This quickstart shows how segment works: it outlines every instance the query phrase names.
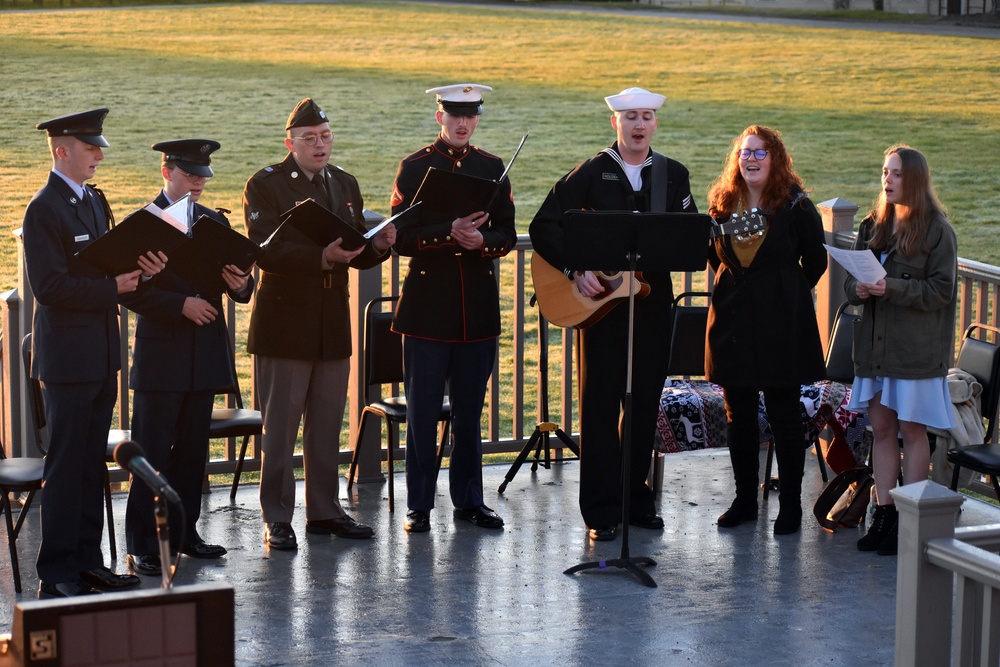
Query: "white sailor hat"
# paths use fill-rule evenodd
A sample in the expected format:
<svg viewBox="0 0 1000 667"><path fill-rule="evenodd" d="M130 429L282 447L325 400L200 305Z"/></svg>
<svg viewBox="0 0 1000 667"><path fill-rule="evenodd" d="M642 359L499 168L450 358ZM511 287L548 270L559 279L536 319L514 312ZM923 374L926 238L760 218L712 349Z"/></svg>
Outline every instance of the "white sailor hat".
<svg viewBox="0 0 1000 667"><path fill-rule="evenodd" d="M634 87L623 90L620 94L605 97L605 100L611 110L615 112L636 109L649 109L656 110L660 108L666 100L665 96L650 92L644 89Z"/></svg>
<svg viewBox="0 0 1000 667"><path fill-rule="evenodd" d="M454 115L468 116L481 115L483 110L482 106L483 102L482 93L486 91L493 91L490 86L471 83L455 84L428 89L424 92L435 94L440 110Z"/></svg>

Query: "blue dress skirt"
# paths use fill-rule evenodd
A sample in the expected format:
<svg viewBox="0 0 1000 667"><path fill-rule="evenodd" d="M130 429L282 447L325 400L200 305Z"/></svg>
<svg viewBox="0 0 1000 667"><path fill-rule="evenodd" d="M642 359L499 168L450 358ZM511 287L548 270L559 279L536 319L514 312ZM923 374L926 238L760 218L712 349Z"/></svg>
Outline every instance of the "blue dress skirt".
<svg viewBox="0 0 1000 667"><path fill-rule="evenodd" d="M896 412L899 419L941 429L949 429L957 426L946 377L925 378L924 379L870 378L856 377L853 383L851 398L847 409L855 411L867 410L869 402L878 392L882 391L881 404Z"/></svg>

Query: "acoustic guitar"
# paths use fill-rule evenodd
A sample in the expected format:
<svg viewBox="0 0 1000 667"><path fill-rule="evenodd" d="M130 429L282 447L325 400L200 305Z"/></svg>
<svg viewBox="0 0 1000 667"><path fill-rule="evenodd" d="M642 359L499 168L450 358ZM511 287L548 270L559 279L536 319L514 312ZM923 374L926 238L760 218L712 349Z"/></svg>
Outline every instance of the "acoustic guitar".
<svg viewBox="0 0 1000 667"><path fill-rule="evenodd" d="M650 285L643 280L641 272L593 272L604 288L604 292L593 297L583 297L572 281L560 270L552 266L542 258L538 252L533 252L531 262L531 275L536 298L542 315L550 322L561 327L585 328L597 322L623 300L627 300L631 288L637 298L645 298L650 292ZM741 214L734 214L727 223L713 225L709 238L731 235L740 241L746 241L764 234L766 222L763 212L755 208Z"/></svg>

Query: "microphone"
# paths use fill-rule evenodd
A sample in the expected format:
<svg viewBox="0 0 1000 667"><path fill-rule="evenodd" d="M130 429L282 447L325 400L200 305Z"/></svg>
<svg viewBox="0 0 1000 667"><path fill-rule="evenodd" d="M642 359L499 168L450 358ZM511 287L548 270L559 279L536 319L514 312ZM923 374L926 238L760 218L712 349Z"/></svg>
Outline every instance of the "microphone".
<svg viewBox="0 0 1000 667"><path fill-rule="evenodd" d="M137 443L131 440L124 440L114 448L114 461L123 469L128 471L135 477L140 479L159 496L172 503L180 505L181 501L179 496L164 477L147 461L141 448Z"/></svg>

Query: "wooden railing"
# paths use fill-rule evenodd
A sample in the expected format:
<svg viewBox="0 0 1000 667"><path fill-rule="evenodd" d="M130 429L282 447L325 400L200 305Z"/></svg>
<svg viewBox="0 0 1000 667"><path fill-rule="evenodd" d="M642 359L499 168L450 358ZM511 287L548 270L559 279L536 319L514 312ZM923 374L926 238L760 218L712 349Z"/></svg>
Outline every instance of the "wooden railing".
<svg viewBox="0 0 1000 667"><path fill-rule="evenodd" d="M899 550L897 570L895 656L896 667L931 667L1000 664L1000 555L1000 524L955 529L960 508L966 498L929 480L897 488L891 492L899 513Z"/></svg>
<svg viewBox="0 0 1000 667"><path fill-rule="evenodd" d="M570 435L579 430L575 407L573 331L550 328L547 340L538 341L538 311L529 304L532 291L529 270L531 246L528 236L520 235L513 251L497 263L502 296L503 332L495 372L491 378L484 417L484 453L518 452L526 443L541 415L540 406L547 403L548 417ZM7 456L38 455L28 434L18 350L19 340L30 328L33 302L21 262L19 288L0 295L2 373L0 423ZM959 260L960 283L956 341L970 322L1000 323L997 301L1000 288L1000 268L967 260ZM353 350L361 350L364 306L373 298L397 293L405 259L395 257L379 267L350 274L351 312ZM858 206L838 198L819 204L829 244L847 248L852 242ZM816 289L817 316L821 333L829 331L838 305L843 301L844 270L833 262ZM358 365L361 355L352 357L352 377L341 462L348 463L364 397ZM360 482L381 480L381 434L375 429L368 429L357 476ZM232 342L244 342L249 308L226 304ZM231 441L207 467L208 474L231 474L235 465L236 444ZM676 275L675 291L705 288L710 280L707 272ZM540 342L548 346L548 398L539 396L538 346ZM127 318L122 318L122 368L129 367ZM259 469L258 447L255 442L244 468L249 471ZM243 383L246 404L254 404L253 377ZM128 397L127 373L120 373L120 397ZM117 426L128 429L128 409L119 411ZM243 352L236 358L241 369L250 369L249 357Z"/></svg>

